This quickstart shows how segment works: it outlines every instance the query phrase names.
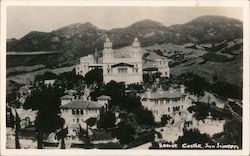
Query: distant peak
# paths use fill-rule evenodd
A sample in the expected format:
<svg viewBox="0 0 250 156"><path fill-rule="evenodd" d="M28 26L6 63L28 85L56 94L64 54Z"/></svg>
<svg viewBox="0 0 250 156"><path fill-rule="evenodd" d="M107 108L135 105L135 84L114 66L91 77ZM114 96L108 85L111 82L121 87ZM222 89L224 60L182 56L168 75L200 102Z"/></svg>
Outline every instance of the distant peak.
<svg viewBox="0 0 250 156"><path fill-rule="evenodd" d="M85 23L81 25L88 27L92 27L97 28L96 26L89 22L85 22Z"/></svg>
<svg viewBox="0 0 250 156"><path fill-rule="evenodd" d="M99 29L99 28L89 22L84 22L86 23L76 23L68 25L57 30L61 30L76 29Z"/></svg>
<svg viewBox="0 0 250 156"><path fill-rule="evenodd" d="M139 21L131 25L130 27L147 26L148 27L165 27L162 23L148 19L144 19L144 20Z"/></svg>

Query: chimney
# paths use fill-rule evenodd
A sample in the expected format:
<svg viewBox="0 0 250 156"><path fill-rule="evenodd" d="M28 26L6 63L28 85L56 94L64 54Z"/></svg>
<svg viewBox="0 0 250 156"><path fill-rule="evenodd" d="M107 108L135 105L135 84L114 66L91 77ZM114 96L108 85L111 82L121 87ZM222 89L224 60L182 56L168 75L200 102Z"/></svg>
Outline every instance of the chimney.
<svg viewBox="0 0 250 156"><path fill-rule="evenodd" d="M180 85L180 91L181 93L185 93L185 86L184 85Z"/></svg>

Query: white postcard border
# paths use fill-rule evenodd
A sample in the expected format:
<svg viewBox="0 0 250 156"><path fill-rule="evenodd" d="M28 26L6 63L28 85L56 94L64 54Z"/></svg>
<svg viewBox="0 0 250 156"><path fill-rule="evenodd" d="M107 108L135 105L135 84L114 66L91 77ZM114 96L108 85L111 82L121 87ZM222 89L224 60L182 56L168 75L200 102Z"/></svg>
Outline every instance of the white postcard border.
<svg viewBox="0 0 250 156"><path fill-rule="evenodd" d="M249 112L250 90L249 77L250 73L249 66L250 66L249 43L250 36L249 35L249 1L239 1L219 0L207 1L191 0L179 1L175 0L169 1L151 1L147 0L137 1L107 1L109 0L101 1L83 1L77 0L69 1L63 0L53 1L45 0L41 1L27 0L5 0L1 2L1 42L0 46L1 50L0 59L1 59L0 70L1 71L0 82L1 92L0 90L1 112L1 147L1 155L50 155L54 154L59 155L157 155L218 155L250 155L249 150L250 149L249 144ZM228 6L243 7L243 25L244 30L243 41L244 46L243 63L243 119L243 134L242 138L243 142L242 150L94 150L96 149L88 150L81 149L74 150L70 149L64 150L55 150L57 149L50 150L44 149L40 150L34 149L6 149L6 122L5 115L6 109L5 105L6 101L6 36L6 12L7 6L162 6L160 7L171 6L181 7L188 6L186 7L204 6L219 7Z"/></svg>

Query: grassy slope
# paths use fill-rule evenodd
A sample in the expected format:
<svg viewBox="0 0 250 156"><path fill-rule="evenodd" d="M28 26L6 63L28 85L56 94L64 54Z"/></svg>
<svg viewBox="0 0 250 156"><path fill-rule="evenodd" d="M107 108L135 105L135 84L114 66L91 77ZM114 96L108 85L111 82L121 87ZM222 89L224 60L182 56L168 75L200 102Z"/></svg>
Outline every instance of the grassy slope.
<svg viewBox="0 0 250 156"><path fill-rule="evenodd" d="M218 76L219 80L223 81L240 86L242 82L242 66L243 64L242 57L238 57L238 58L232 61L228 62L215 62L207 61L203 64L199 64L205 59L201 57L208 52L207 51L188 48L184 48L183 46L171 44L165 44L161 45L156 45L142 48L142 54L147 54L146 57L143 57L143 62L144 60L143 66L149 66L153 64L149 61L145 60L153 60L164 57L173 62L182 62L171 68L171 74L178 75L187 72L192 72L201 76L205 78L207 81L212 82L214 76ZM70 67L65 67L53 69L44 68L44 69L36 71L9 77L7 79L13 80L17 82L25 82L27 78L33 79L35 75L44 73L44 72L49 70L53 72L58 73L64 72L72 70L74 66L68 66ZM123 47L125 48L115 49L115 56L120 56L124 54L127 55L130 50L130 47ZM22 69L33 69L37 66L32 67L32 66L20 67ZM8 71L18 70L16 68L9 68ZM182 58L176 58L176 56L180 56L181 54ZM181 61L186 60L185 63ZM75 64L73 61L71 64Z"/></svg>

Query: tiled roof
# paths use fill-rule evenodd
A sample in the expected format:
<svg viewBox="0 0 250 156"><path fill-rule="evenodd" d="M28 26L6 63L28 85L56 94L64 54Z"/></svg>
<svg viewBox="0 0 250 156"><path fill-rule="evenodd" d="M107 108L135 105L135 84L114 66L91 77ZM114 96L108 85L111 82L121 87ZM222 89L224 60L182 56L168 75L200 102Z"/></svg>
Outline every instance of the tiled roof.
<svg viewBox="0 0 250 156"><path fill-rule="evenodd" d="M73 99L75 97L70 95L69 95L65 95L60 98L61 99Z"/></svg>
<svg viewBox="0 0 250 156"><path fill-rule="evenodd" d="M112 98L110 96L102 95L96 98L99 100L110 100Z"/></svg>
<svg viewBox="0 0 250 156"><path fill-rule="evenodd" d="M71 102L61 106L59 107L62 108L77 109L95 109L103 107L103 105L101 105L101 104L94 101L84 100L75 100Z"/></svg>
<svg viewBox="0 0 250 156"><path fill-rule="evenodd" d="M155 91L150 91L150 95L146 94L148 93L146 92L143 94L142 95L143 99L172 99L184 97L187 94L176 91L171 92L169 91L161 91L163 92Z"/></svg>

